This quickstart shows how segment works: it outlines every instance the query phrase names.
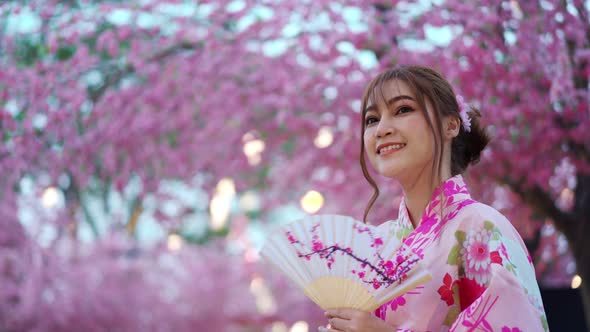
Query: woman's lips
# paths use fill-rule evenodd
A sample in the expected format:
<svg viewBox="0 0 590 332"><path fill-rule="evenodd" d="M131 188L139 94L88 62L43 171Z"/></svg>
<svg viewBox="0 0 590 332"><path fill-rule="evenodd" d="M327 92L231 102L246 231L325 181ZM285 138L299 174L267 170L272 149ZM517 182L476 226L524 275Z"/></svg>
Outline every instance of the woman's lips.
<svg viewBox="0 0 590 332"><path fill-rule="evenodd" d="M393 143L391 144L384 144L379 146L377 152L377 154L381 156L385 156L393 153L401 149L407 145L403 143Z"/></svg>

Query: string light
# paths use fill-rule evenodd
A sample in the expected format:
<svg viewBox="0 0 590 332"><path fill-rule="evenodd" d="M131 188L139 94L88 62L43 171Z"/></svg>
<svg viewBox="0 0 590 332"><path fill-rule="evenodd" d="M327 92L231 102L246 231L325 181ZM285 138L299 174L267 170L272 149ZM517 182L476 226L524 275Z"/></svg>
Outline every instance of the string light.
<svg viewBox="0 0 590 332"><path fill-rule="evenodd" d="M288 332L289 330L287 326L284 322L277 322L273 323L271 328L271 332Z"/></svg>
<svg viewBox="0 0 590 332"><path fill-rule="evenodd" d="M57 188L53 187L47 187L43 192L41 200L43 206L47 208L52 208L56 206L60 203L61 196L61 192Z"/></svg>
<svg viewBox="0 0 590 332"><path fill-rule="evenodd" d="M258 312L262 314L273 314L276 310L276 305L269 289L266 285L264 281L261 277L256 277L251 281L250 288L250 292L254 295Z"/></svg>
<svg viewBox="0 0 590 332"><path fill-rule="evenodd" d="M578 275L575 275L572 279L571 283L571 287L572 289L576 289L580 287L582 282L582 278Z"/></svg>
<svg viewBox="0 0 590 332"><path fill-rule="evenodd" d="M258 165L261 161L261 155L265 148L265 144L263 140L257 139L253 139L244 143L243 151L247 158L250 165Z"/></svg>
<svg viewBox="0 0 590 332"><path fill-rule="evenodd" d="M259 209L260 207L260 200L257 194L253 192L249 191L248 191L241 196L239 203L240 208L244 211L254 211Z"/></svg>
<svg viewBox="0 0 590 332"><path fill-rule="evenodd" d="M235 187L234 181L230 178L222 178L218 183L216 187L217 192L221 195L224 196L234 196L236 192Z"/></svg>
<svg viewBox="0 0 590 332"><path fill-rule="evenodd" d="M167 242L168 250L173 251L178 251L182 248L183 244L183 239L177 234L170 234L167 239Z"/></svg>
<svg viewBox="0 0 590 332"><path fill-rule="evenodd" d="M321 127L314 141L315 146L321 149L325 148L329 146L333 143L333 135L331 129L328 127Z"/></svg>
<svg viewBox="0 0 590 332"><path fill-rule="evenodd" d="M309 324L304 321L298 321L291 327L290 332L308 332L309 330Z"/></svg>
<svg viewBox="0 0 590 332"><path fill-rule="evenodd" d="M315 213L320 210L324 203L324 199L322 194L314 190L310 190L301 198L300 203L301 206L304 211L311 214Z"/></svg>
<svg viewBox="0 0 590 332"><path fill-rule="evenodd" d="M258 252L255 248L248 248L244 253L244 260L248 263L253 263L257 262L260 258L260 256Z"/></svg>
<svg viewBox="0 0 590 332"><path fill-rule="evenodd" d="M212 198L210 204L210 212L211 218L210 225L213 230L219 230L224 228L228 220L231 209L231 205L236 193L234 181L230 178L223 178L218 183L216 187L215 193Z"/></svg>

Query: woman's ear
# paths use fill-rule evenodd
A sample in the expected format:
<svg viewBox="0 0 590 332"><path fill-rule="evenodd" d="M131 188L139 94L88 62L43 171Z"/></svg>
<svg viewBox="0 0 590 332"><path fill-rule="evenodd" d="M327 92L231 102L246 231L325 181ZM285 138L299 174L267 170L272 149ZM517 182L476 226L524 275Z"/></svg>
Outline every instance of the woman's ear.
<svg viewBox="0 0 590 332"><path fill-rule="evenodd" d="M453 138L458 136L460 130L461 122L461 121L459 117L451 116L447 116L444 121L444 137L447 139L453 139Z"/></svg>

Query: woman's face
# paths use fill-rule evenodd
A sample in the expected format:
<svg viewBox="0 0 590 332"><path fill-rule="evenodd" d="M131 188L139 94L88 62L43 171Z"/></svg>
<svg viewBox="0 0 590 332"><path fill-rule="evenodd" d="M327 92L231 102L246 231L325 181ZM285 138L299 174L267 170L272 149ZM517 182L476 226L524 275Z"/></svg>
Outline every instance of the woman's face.
<svg viewBox="0 0 590 332"><path fill-rule="evenodd" d="M370 163L381 175L399 180L400 182L416 180L416 176L430 175L434 159L434 136L420 108L416 98L405 82L398 80L393 80L382 84L383 98L375 98L375 104L368 103L364 121L365 130L364 135L364 144ZM426 101L428 115L433 123L434 119L431 104ZM377 90L376 97L381 96Z"/></svg>

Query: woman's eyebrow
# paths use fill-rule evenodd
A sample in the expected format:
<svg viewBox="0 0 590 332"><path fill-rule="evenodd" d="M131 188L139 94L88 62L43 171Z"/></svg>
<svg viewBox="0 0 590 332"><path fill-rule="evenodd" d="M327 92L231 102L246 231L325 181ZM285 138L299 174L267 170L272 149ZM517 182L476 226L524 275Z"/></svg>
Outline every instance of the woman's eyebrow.
<svg viewBox="0 0 590 332"><path fill-rule="evenodd" d="M391 98L387 101L387 105L390 106L397 102L401 100L409 100L414 101L416 100L412 97L407 95L399 95ZM374 105L376 104L371 104L365 109L365 113L369 112L370 111L378 111L376 106Z"/></svg>
<svg viewBox="0 0 590 332"><path fill-rule="evenodd" d="M408 100L415 101L415 99L410 96L406 95L399 95L391 98L387 101L387 105L390 106L400 100Z"/></svg>
<svg viewBox="0 0 590 332"><path fill-rule="evenodd" d="M373 104L369 105L369 106L365 108L364 113L367 113L371 111L375 111L375 112L377 111L377 107Z"/></svg>

